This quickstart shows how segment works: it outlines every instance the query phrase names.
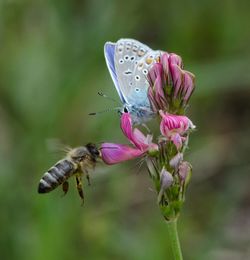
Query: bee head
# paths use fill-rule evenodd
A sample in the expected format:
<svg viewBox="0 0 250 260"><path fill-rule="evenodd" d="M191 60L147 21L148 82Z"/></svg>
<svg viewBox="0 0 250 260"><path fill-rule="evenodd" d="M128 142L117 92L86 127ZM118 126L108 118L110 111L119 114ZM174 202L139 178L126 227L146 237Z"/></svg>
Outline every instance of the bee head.
<svg viewBox="0 0 250 260"><path fill-rule="evenodd" d="M86 147L91 155L94 159L98 158L100 155L100 153L95 144L92 143L88 143L86 146Z"/></svg>

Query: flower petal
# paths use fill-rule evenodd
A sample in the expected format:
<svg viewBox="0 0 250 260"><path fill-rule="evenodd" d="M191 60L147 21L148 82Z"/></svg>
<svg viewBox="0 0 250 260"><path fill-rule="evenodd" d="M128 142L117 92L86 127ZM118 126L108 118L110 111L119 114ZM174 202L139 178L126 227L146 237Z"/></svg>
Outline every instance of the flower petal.
<svg viewBox="0 0 250 260"><path fill-rule="evenodd" d="M169 135L168 133L172 131L173 130L178 133L180 134L184 134L187 130L193 126L194 128L194 126L189 118L185 116L180 115L176 115L167 113L163 114L165 113L162 111L160 111L160 114L162 117L161 125L160 126L161 132L163 135L168 137Z"/></svg>
<svg viewBox="0 0 250 260"><path fill-rule="evenodd" d="M167 188L169 188L170 187L174 180L173 181L173 177L164 167L160 173L160 178L161 190L162 188L164 192Z"/></svg>
<svg viewBox="0 0 250 260"><path fill-rule="evenodd" d="M175 133L177 134L173 134L171 137L171 140L174 144L176 146L177 150L181 150L180 149L182 146L182 139L180 135L181 134Z"/></svg>
<svg viewBox="0 0 250 260"><path fill-rule="evenodd" d="M194 84L195 76L191 73L187 71L184 71L183 87L183 91L184 99L183 97L184 102L188 102L188 101L192 94L194 90L195 86Z"/></svg>
<svg viewBox="0 0 250 260"><path fill-rule="evenodd" d="M131 117L129 113L123 113L121 117L121 128L125 136L129 139L132 144L133 142L133 136L132 125L132 121Z"/></svg>
<svg viewBox="0 0 250 260"><path fill-rule="evenodd" d="M154 83L158 75L161 76L163 71L162 64L160 63L155 63L149 71L148 75L149 81L152 84L150 85L154 85Z"/></svg>
<svg viewBox="0 0 250 260"><path fill-rule="evenodd" d="M179 66L181 69L183 66L182 59L179 55L172 53L169 55L169 63L171 64L175 64Z"/></svg>
<svg viewBox="0 0 250 260"><path fill-rule="evenodd" d="M182 89L181 90L183 78L183 73L181 69L178 65L174 64L171 64L170 67L171 74L173 83L174 91L174 97L177 98L178 96L178 95Z"/></svg>
<svg viewBox="0 0 250 260"><path fill-rule="evenodd" d="M139 129L135 128L133 134L134 134L133 138L135 139L133 140L136 147L141 150L147 150L148 146L149 146L149 142L148 139Z"/></svg>
<svg viewBox="0 0 250 260"><path fill-rule="evenodd" d="M157 104L154 98L153 88L150 86L148 89L148 99L149 99L152 110L156 112L158 111L157 108Z"/></svg>
<svg viewBox="0 0 250 260"><path fill-rule="evenodd" d="M132 126L132 122L131 117L129 113L123 113L121 117L121 128L124 134L129 140L129 141L139 149L144 152L148 149L149 145L149 144L146 137L140 130L136 128L133 130Z"/></svg>
<svg viewBox="0 0 250 260"><path fill-rule="evenodd" d="M163 90L164 84L162 81L164 79L159 75L158 75L155 81L154 87L155 93L155 100L157 103L159 107L164 108L164 107L166 103L165 95Z"/></svg>
<svg viewBox="0 0 250 260"><path fill-rule="evenodd" d="M121 144L107 143L103 143L101 146L101 151L102 159L105 163L110 165L119 163L125 161L133 159L138 157L142 155L144 153L138 149L133 148L126 145Z"/></svg>
<svg viewBox="0 0 250 260"><path fill-rule="evenodd" d="M168 62L169 54L165 52L164 52L161 57L160 59L160 63L161 62L163 67L164 75L166 82L167 82L169 71L169 60Z"/></svg>

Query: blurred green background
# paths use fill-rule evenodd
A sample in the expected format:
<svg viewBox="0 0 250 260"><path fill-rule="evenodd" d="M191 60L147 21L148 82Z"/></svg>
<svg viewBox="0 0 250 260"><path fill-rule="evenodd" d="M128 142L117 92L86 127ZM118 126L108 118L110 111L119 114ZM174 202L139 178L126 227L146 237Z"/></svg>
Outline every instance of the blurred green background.
<svg viewBox="0 0 250 260"><path fill-rule="evenodd" d="M187 159L193 164L194 170L185 205L179 220L179 231L183 249L184 259L250 259L250 180L249 176L250 162L249 158L250 152L250 51L250 1L236 1L195 0L183 1L156 1L128 0L124 1L36 0L0 0L0 215L0 245L1 259L32 259L36 260L75 259L171 259L165 225L157 207L155 194L149 189L153 186L144 167L139 173L134 161L110 167L100 164L92 175L92 186L85 185L86 202L83 208L72 180L68 195L62 198L60 189L45 195L37 194L37 185L44 172L61 157L50 152L46 143L55 137L67 145L75 146L91 142L111 141L116 142L127 142L119 129L119 118L115 112L106 113L94 117L88 116L89 112L99 111L114 106L113 103L98 96L96 92L101 91L114 98L118 97L107 69L103 54L103 46L106 41L116 41L120 38L128 37L137 39L156 49L161 49L177 53L183 57L185 68L196 75L197 88L191 100L191 105L188 114L198 128L191 138Z"/></svg>

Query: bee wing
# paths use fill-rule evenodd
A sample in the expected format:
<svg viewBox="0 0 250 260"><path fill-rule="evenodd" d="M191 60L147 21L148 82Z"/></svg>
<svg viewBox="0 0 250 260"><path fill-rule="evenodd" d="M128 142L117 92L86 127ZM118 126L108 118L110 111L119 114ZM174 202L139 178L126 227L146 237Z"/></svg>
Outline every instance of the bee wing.
<svg viewBox="0 0 250 260"><path fill-rule="evenodd" d="M70 146L63 144L61 140L56 138L51 138L46 140L46 145L49 152L55 155L65 156L68 152L72 150L72 148Z"/></svg>

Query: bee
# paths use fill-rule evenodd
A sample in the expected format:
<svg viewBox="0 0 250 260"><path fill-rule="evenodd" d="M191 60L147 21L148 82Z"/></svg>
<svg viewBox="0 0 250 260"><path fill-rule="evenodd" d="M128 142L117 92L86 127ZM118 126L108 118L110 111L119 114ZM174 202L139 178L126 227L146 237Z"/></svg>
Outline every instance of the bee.
<svg viewBox="0 0 250 260"><path fill-rule="evenodd" d="M87 145L71 149L69 147L66 157L58 162L46 172L40 180L38 187L38 193L48 193L56 188L61 184L63 189L64 195L68 192L69 186L68 179L72 176L74 176L76 180L76 185L78 193L81 198L84 204L84 194L82 186L82 176L85 175L88 181L89 186L90 184L90 179L88 171L94 168L99 157L100 157L100 153L95 144L89 143Z"/></svg>

